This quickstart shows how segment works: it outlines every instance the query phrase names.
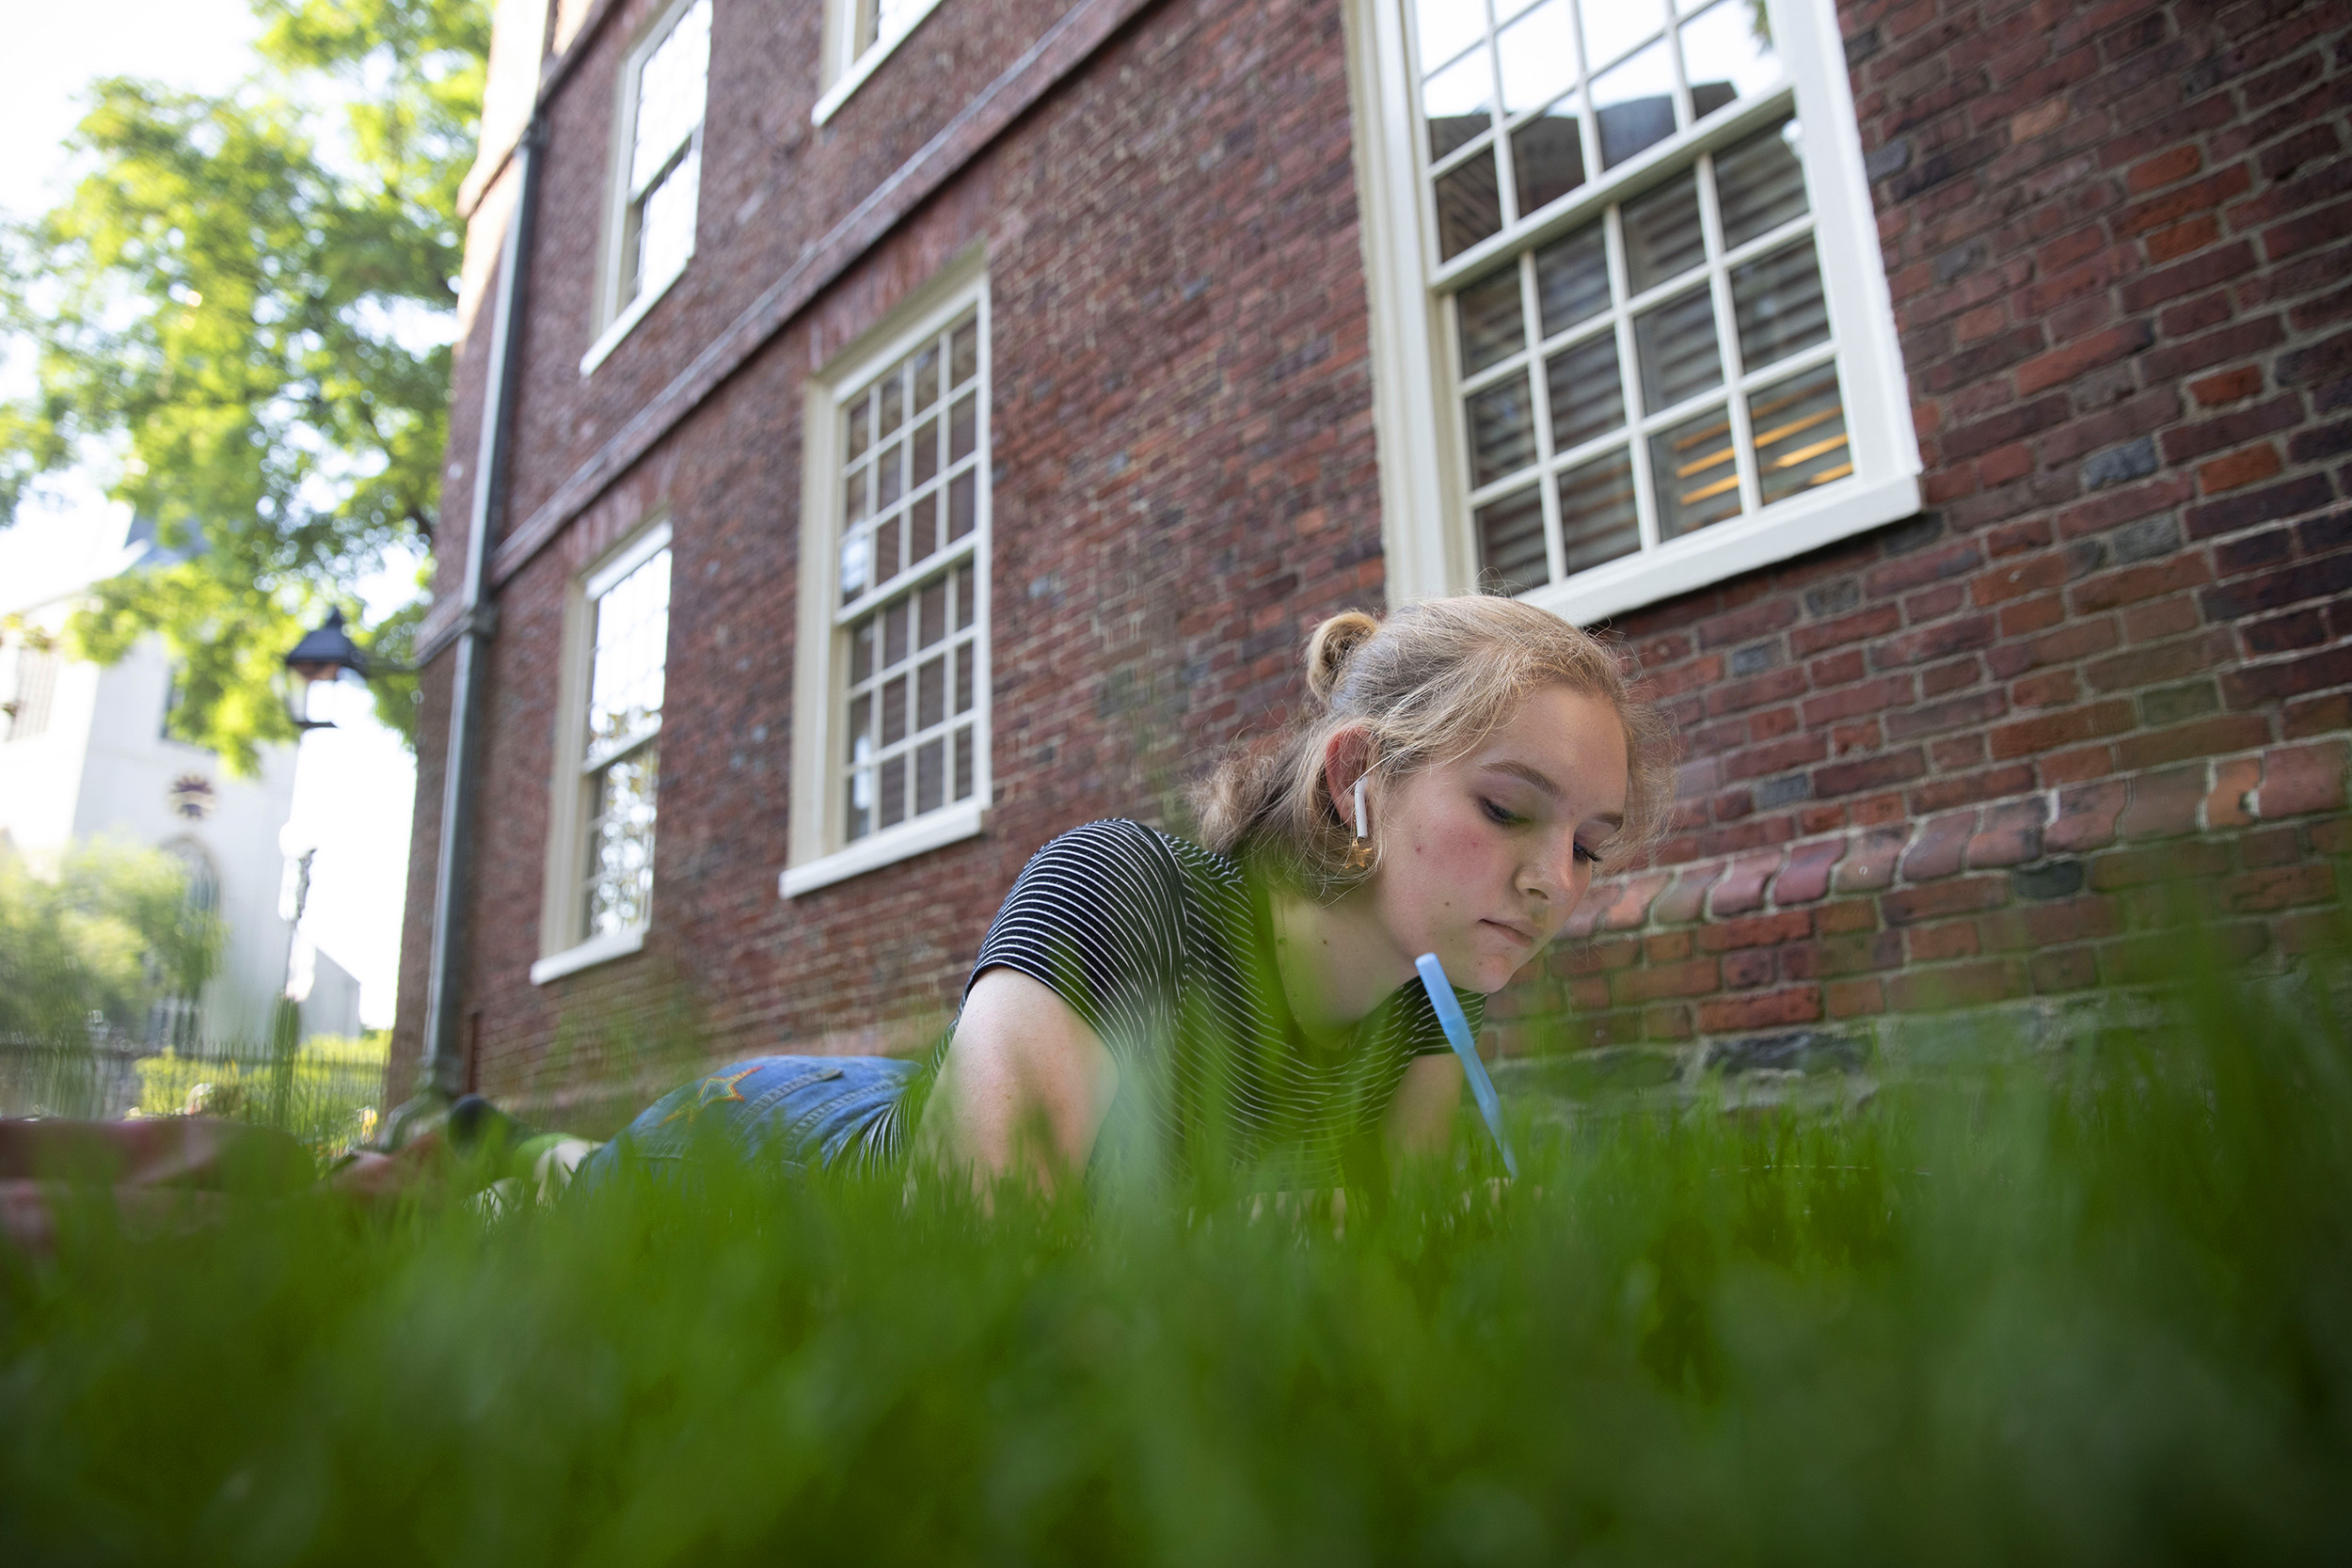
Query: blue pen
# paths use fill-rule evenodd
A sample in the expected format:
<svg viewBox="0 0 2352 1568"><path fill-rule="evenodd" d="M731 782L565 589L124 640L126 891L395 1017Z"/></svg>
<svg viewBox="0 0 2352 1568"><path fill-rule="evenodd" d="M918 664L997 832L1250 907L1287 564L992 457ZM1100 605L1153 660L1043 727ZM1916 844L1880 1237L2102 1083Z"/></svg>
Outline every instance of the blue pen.
<svg viewBox="0 0 2352 1568"><path fill-rule="evenodd" d="M1462 1063L1476 1102L1494 1138L1507 1171L1514 1180L1518 1176L1516 1162L1504 1130L1497 1093L1474 1046L1466 1018L1436 954L1420 956L1415 965L1447 1038Z"/></svg>

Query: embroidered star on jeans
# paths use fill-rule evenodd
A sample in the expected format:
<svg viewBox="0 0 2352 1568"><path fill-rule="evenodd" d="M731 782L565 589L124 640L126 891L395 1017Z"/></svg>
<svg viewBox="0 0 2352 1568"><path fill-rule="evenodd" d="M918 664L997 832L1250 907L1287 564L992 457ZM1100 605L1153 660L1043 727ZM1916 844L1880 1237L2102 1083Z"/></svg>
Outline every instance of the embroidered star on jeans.
<svg viewBox="0 0 2352 1568"><path fill-rule="evenodd" d="M681 1104L662 1119L663 1126L683 1116L691 1123L698 1117L700 1110L711 1104L723 1101L740 1101L744 1099L735 1086L742 1080L759 1069L755 1066L725 1076L714 1075L704 1080L697 1085L697 1098Z"/></svg>

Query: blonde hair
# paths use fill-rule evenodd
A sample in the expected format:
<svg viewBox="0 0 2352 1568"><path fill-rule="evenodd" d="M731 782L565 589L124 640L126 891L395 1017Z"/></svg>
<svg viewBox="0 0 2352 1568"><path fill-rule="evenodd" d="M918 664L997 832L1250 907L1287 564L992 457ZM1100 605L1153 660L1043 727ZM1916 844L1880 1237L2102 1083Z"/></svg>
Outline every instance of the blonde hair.
<svg viewBox="0 0 2352 1568"><path fill-rule="evenodd" d="M1630 693L1627 669L1612 648L1552 614L1513 598L1467 595L1406 604L1382 621L1357 610L1334 614L1316 626L1305 653L1309 705L1285 730L1253 746L1236 747L1192 793L1203 842L1320 899L1334 897L1369 878L1377 865L1377 834L1371 866L1347 864L1355 826L1336 810L1325 786L1325 753L1333 736L1354 727L1367 731L1371 743L1370 776L1391 786L1414 773L1468 752L1504 723L1532 693L1556 684L1608 702L1624 726L1629 754L1626 822L1609 842L1603 868L1616 869L1645 852L1662 832L1672 801L1669 726L1659 709Z"/></svg>

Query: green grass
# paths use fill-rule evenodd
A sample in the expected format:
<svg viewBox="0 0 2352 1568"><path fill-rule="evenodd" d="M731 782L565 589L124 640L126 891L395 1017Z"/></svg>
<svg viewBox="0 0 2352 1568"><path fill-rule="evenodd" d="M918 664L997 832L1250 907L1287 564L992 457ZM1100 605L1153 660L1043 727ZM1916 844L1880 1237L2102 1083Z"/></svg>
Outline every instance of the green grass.
<svg viewBox="0 0 2352 1568"><path fill-rule="evenodd" d="M1527 1175L1491 1202L1483 1167L1405 1176L1384 1204L1356 1194L1343 1227L1224 1196L1176 1203L1120 1191L1055 1206L1005 1197L992 1219L951 1193L890 1184L791 1186L728 1173L697 1201L631 1186L493 1225L453 1203L372 1219L312 1197L247 1204L215 1229L129 1241L93 1196L53 1260L0 1260L0 1535L15 1562L640 1564L749 1561L1079 1562L1857 1562L2344 1560L2352 1534L2352 1050L2323 1010L2211 991L2164 1030L1984 1079L1890 1085L1855 1113L1625 1114L1521 1147Z"/></svg>

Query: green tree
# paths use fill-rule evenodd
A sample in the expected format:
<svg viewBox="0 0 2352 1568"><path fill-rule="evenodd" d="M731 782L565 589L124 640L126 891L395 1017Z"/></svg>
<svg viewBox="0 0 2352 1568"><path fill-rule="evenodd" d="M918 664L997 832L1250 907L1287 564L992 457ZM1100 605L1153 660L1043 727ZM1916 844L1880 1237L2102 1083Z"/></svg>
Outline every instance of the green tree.
<svg viewBox="0 0 2352 1568"><path fill-rule="evenodd" d="M55 881L35 876L15 857L0 853L0 1037L32 1036L56 1040L77 1040L89 1012L100 1012L118 1028L135 1029L159 995L197 995L217 964L225 934L217 917L190 904L184 867L160 851L101 842L80 845L65 855Z"/></svg>
<svg viewBox="0 0 2352 1568"><path fill-rule="evenodd" d="M76 653L111 663L148 632L159 632L184 671L173 731L250 772L260 745L294 734L269 684L284 653L330 604L342 606L363 644L401 660L423 609L418 601L369 626L351 587L402 547L429 548L435 532L462 236L456 188L472 158L489 32L485 0L252 0L263 26L258 72L231 94L205 98L120 77L92 84L89 109L69 144L88 165L69 200L0 234L0 321L32 342L38 386L31 397L0 406L0 523L42 476L96 461L113 496L156 520L161 539L186 558L102 582L72 628ZM394 727L413 732L413 679L379 678L379 710Z"/></svg>

